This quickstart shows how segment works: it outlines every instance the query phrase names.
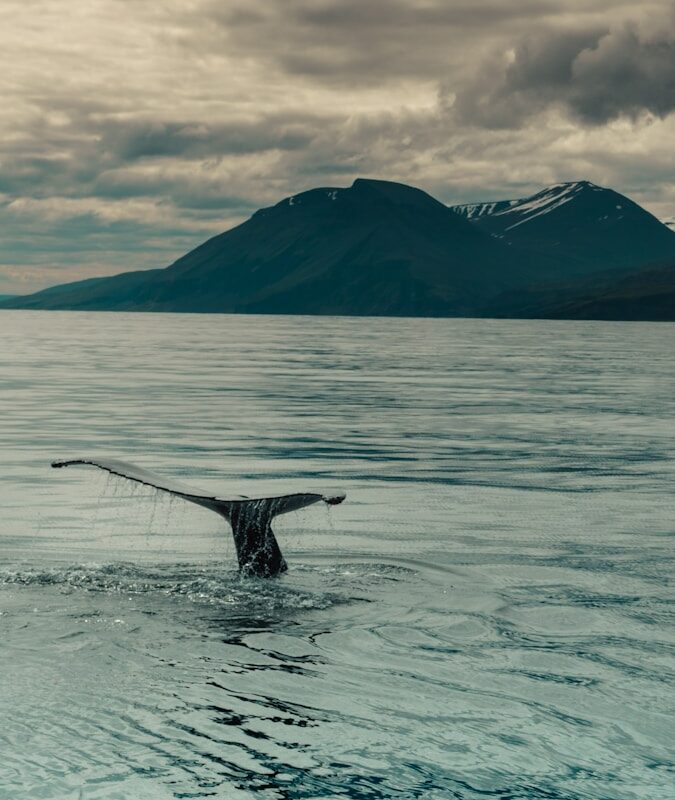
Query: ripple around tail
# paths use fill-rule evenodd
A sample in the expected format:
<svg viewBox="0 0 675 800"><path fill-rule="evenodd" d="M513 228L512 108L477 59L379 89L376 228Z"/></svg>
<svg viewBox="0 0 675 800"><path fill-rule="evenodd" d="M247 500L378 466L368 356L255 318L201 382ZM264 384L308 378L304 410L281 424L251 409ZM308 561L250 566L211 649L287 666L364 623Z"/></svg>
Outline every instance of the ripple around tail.
<svg viewBox="0 0 675 800"><path fill-rule="evenodd" d="M266 610L323 609L344 601L339 595L327 592L315 593L285 586L281 583L241 577L235 572L195 566L147 568L126 564L103 564L99 565L71 565L62 567L5 569L0 575L0 585L55 586L67 592L78 590L116 594L161 596L187 600L194 603L218 606L233 607L264 606Z"/></svg>
<svg viewBox="0 0 675 800"><path fill-rule="evenodd" d="M243 577L235 571L194 564L143 566L124 563L62 565L46 567L8 566L0 569L0 586L58 587L64 593L76 591L175 598L199 604L263 611L319 610L354 601L353 590L362 588L365 582L385 582L401 580L413 571L391 565L353 564L325 567L302 564L296 565L295 573L309 588L290 585L287 579L272 580Z"/></svg>

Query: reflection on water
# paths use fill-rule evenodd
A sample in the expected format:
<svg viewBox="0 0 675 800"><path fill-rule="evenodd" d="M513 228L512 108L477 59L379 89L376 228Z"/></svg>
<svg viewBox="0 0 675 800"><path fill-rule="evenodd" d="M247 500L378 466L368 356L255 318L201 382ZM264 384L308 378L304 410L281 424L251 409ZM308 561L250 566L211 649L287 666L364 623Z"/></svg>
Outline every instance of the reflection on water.
<svg viewBox="0 0 675 800"><path fill-rule="evenodd" d="M34 798L452 798L655 800L673 797L672 720L672 488L675 475L675 430L672 424L675 364L667 325L368 319L334 319L2 312L0 365L3 522L0 527L0 799ZM93 454L122 458L223 493L345 488L349 501L333 510L314 508L279 518L275 527L291 571L275 582L238 577L229 533L211 513L92 470L50 471L52 458Z"/></svg>

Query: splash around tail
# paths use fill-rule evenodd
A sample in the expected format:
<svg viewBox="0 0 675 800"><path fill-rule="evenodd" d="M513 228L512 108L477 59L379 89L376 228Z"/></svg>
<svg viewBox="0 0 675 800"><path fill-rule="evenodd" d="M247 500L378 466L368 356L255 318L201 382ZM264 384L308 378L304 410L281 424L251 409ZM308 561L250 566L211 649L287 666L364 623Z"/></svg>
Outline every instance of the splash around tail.
<svg viewBox="0 0 675 800"><path fill-rule="evenodd" d="M231 526L240 570L245 575L268 578L278 576L288 569L287 565L271 527L271 521L277 515L301 509L319 502L334 506L344 501L345 492L329 493L298 493L269 497L252 498L243 496L219 497L174 480L164 478L140 467L121 461L109 459L78 458L53 462L51 467L58 468L73 466L92 466L135 482L155 488L214 511L227 520Z"/></svg>

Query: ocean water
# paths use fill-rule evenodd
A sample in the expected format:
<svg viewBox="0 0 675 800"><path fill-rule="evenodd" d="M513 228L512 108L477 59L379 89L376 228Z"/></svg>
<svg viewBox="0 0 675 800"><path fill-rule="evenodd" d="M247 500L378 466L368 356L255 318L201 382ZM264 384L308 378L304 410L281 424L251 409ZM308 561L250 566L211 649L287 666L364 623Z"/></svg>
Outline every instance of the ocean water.
<svg viewBox="0 0 675 800"><path fill-rule="evenodd" d="M667 324L2 312L0 364L0 799L159 800L166 798L316 798L460 800L661 800L675 797L673 558L675 463L675 327ZM278 580L241 579L236 571L231 535L217 515L91 468L51 470L50 460L89 455L116 457L217 492L245 493L344 488L348 501L332 509L315 507L279 518L274 528L291 570Z"/></svg>

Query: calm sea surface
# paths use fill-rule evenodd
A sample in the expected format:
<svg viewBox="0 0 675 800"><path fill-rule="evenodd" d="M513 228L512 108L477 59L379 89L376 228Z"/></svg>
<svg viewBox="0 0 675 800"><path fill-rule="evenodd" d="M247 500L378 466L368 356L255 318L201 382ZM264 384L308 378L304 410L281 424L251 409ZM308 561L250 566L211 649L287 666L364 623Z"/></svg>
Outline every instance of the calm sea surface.
<svg viewBox="0 0 675 800"><path fill-rule="evenodd" d="M661 800L675 797L673 562L675 463L675 326L664 324L0 312L0 799L159 800L166 798L318 798L458 800ZM89 455L117 457L224 494L345 488L348 502L331 510L315 507L279 518L274 527L291 571L274 581L238 578L230 532L215 514L90 468L52 471L50 460Z"/></svg>

